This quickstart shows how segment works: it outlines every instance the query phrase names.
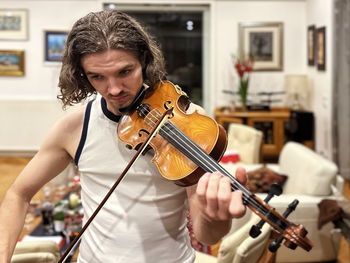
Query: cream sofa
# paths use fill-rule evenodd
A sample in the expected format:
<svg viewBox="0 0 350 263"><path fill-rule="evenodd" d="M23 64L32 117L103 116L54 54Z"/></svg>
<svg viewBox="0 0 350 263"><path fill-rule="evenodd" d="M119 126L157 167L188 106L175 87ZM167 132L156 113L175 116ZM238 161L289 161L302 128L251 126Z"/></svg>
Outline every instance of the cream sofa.
<svg viewBox="0 0 350 263"><path fill-rule="evenodd" d="M325 199L330 199L345 200L342 194L343 182L342 177L338 175L338 170L336 165L302 144L292 142L288 142L284 147L280 155L278 164L266 166L276 171L289 177L283 187L283 194L272 199L269 204L282 214L287 207L294 199L298 199L300 203L297 208L288 218L291 222L303 225L308 231L308 237L314 244L313 248L309 253L299 248L295 250L291 250L282 245L277 252L277 262L323 262L337 259L339 232L334 230L332 223L329 223L320 230L318 228L318 218L319 214L318 203ZM242 218L238 220L234 220L230 235L235 235L236 231L245 225L250 218L252 214L248 208L246 215ZM222 165L233 175L237 166L232 164ZM245 169L250 170L258 168L258 165L247 165ZM267 194L257 194L263 199ZM227 262L231 263L234 261L224 261Z"/></svg>
<svg viewBox="0 0 350 263"><path fill-rule="evenodd" d="M18 242L11 260L11 263L53 263L57 262L60 258L60 253L57 244L53 241L25 241L21 242Z"/></svg>

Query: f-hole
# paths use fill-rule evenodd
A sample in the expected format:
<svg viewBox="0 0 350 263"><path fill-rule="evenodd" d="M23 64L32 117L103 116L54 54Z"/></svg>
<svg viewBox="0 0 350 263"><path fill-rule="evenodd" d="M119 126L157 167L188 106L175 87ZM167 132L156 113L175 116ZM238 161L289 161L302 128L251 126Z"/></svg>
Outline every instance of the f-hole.
<svg viewBox="0 0 350 263"><path fill-rule="evenodd" d="M139 137L142 137L144 135L141 133L145 133L147 137L150 133L150 131L149 133L146 129L142 129L138 131L140 132L138 133Z"/></svg>
<svg viewBox="0 0 350 263"><path fill-rule="evenodd" d="M167 111L168 110L173 107L171 105L172 103L172 101L165 101L164 103L164 107ZM170 118L174 117L174 113L172 111L171 116L168 116L168 119L172 119ZM171 107L168 106L169 104L170 106Z"/></svg>

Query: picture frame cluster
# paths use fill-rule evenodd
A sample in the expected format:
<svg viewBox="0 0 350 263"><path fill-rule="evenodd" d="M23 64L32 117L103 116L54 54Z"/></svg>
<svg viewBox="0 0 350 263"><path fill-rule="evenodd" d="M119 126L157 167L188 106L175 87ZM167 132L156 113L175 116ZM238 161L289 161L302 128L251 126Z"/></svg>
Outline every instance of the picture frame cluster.
<svg viewBox="0 0 350 263"><path fill-rule="evenodd" d="M28 39L28 10L24 9L0 9L0 40L21 41ZM0 51L0 76L25 76L25 50L15 50L5 49Z"/></svg>
<svg viewBox="0 0 350 263"><path fill-rule="evenodd" d="M29 38L29 28L28 23L29 11L26 9L0 9L0 41L27 41ZM45 64L59 64L62 60L65 42L68 35L68 31L60 30L44 30L43 35L44 49L43 60ZM25 50L21 49L0 49L0 76L25 76Z"/></svg>

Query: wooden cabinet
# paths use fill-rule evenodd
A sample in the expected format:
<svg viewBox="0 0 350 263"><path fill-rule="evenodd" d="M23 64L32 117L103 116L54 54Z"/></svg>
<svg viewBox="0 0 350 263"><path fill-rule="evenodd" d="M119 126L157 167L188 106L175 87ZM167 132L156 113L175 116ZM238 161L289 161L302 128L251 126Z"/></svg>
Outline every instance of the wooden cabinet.
<svg viewBox="0 0 350 263"><path fill-rule="evenodd" d="M285 124L290 118L290 113L291 113L289 108L273 108L269 111L231 111L224 107L220 108L217 108L215 112L215 118L218 123L222 125L227 129L229 123L241 123L255 128L262 131L263 135L262 156L263 160L270 159L276 159L278 156L286 140L285 135Z"/></svg>

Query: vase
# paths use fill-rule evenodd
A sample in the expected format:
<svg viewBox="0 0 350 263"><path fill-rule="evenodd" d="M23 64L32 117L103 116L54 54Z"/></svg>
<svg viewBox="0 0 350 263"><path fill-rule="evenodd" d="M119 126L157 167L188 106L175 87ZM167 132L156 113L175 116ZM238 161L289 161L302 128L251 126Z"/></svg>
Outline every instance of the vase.
<svg viewBox="0 0 350 263"><path fill-rule="evenodd" d="M241 110L243 111L247 111L247 100L248 92L249 78L243 79L245 78L241 78L240 82L239 93L241 104Z"/></svg>

